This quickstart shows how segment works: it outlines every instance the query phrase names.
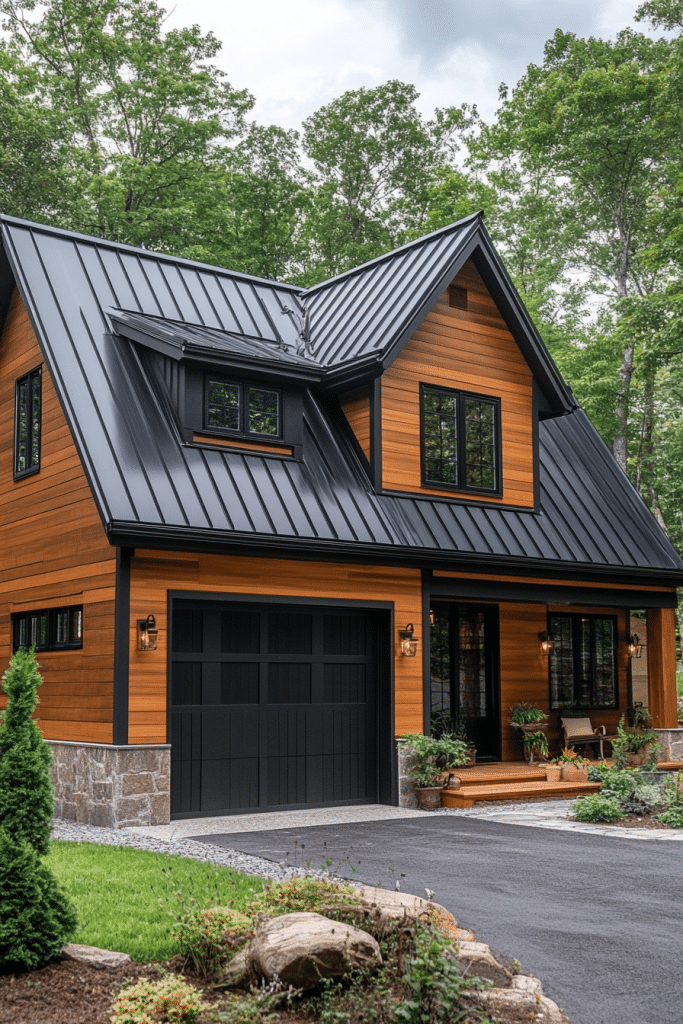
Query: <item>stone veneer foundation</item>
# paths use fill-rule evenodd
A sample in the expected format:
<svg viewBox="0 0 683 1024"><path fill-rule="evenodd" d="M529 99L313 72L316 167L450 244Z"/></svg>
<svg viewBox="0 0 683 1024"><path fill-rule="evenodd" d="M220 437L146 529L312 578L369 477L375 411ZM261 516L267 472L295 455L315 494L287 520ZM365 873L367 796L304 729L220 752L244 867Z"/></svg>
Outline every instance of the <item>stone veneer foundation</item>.
<svg viewBox="0 0 683 1024"><path fill-rule="evenodd" d="M399 802L399 807L417 808L418 802L415 793L415 784L408 772L415 759L415 754L412 748L407 745L403 737L398 737L396 741L398 764Z"/></svg>
<svg viewBox="0 0 683 1024"><path fill-rule="evenodd" d="M170 823L170 745L150 745L120 746L52 740L45 740L53 751L52 774L55 802L55 815L63 819L100 826L121 828L129 826L166 824Z"/></svg>
<svg viewBox="0 0 683 1024"><path fill-rule="evenodd" d="M668 729L654 729L661 747L660 761L678 761L683 762L683 727Z"/></svg>

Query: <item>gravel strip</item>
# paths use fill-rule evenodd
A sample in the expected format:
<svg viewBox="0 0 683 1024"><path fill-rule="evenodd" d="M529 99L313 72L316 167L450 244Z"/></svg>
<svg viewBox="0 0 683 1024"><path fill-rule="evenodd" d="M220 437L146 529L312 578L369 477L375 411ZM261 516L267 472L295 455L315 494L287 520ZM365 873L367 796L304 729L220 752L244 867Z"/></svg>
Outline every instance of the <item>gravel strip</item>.
<svg viewBox="0 0 683 1024"><path fill-rule="evenodd" d="M279 865L269 860L189 839L165 840L138 835L122 830L72 822L53 818L52 839L129 847L167 854L173 854L196 860L223 865L245 873L276 881L286 880L304 874L317 874L284 865Z"/></svg>

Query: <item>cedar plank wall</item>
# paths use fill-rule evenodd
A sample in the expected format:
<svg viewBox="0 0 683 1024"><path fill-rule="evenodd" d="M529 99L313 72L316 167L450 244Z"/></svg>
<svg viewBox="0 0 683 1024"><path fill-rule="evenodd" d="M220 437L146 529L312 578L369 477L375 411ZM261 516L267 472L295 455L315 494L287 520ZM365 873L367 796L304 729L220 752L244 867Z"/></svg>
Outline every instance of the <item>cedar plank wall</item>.
<svg viewBox="0 0 683 1024"><path fill-rule="evenodd" d="M167 743L167 590L258 595L276 603L278 597L300 596L302 600L362 600L395 602L394 645L397 641L397 630L409 622L414 622L416 635L422 638L422 584L419 570L334 564L203 554L185 554L138 550L131 564L129 743ZM422 657L394 657L395 729L397 734L423 729ZM159 631L158 648L155 652L138 652L135 625L137 618L144 618L150 613L155 616Z"/></svg>
<svg viewBox="0 0 683 1024"><path fill-rule="evenodd" d="M382 375L383 488L390 490L442 494L452 497L459 492L426 488L421 487L419 385L423 383L456 388L501 398L503 497L469 496L478 502L490 502L525 507L534 507L532 404L532 374L473 264L469 260L452 283L468 290L468 310L450 307L447 291L442 294L393 363Z"/></svg>
<svg viewBox="0 0 683 1024"><path fill-rule="evenodd" d="M341 403L343 411L367 459L371 461L371 431L370 394L366 389L343 397Z"/></svg>
<svg viewBox="0 0 683 1024"><path fill-rule="evenodd" d="M0 345L0 471L3 485L0 491L0 661L4 666L11 656L11 612L83 604L83 650L40 652L38 657L44 682L39 691L38 717L46 738L90 742L112 742L115 575L115 553L108 543L50 376L46 368L24 304L15 289ZM13 482L15 379L43 364L41 469L38 473Z"/></svg>

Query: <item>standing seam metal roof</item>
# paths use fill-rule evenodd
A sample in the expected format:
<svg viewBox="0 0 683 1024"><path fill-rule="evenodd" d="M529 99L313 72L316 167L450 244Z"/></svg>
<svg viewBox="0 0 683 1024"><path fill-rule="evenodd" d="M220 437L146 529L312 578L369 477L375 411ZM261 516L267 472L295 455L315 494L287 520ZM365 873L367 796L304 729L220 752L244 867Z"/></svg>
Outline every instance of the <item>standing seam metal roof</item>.
<svg viewBox="0 0 683 1024"><path fill-rule="evenodd" d="M540 423L540 509L535 511L409 495L375 494L350 438L335 426L322 399L311 388L305 391L303 460L183 444L167 401L151 383L136 347L113 335L108 310L128 310L131 317L171 320L177 333L188 323L188 336L205 338L218 330L237 336L225 344L242 346L255 337L259 349L278 340L296 350L301 325L281 311L284 305L301 310L296 290L220 270L3 217L2 239L14 276L28 308L106 528L118 538L160 539L177 544L263 544L263 550L303 550L357 557L409 558L446 567L472 557L489 566L540 562L577 570L649 570L683 577L683 563L580 409ZM472 228L472 220L376 263L318 289L312 317L325 314L327 353L345 354L344 337L362 329L369 345L380 345L383 291L391 281L400 294L405 271L419 266L410 303L416 303L419 287L429 290L429 258L436 260L432 283L455 258ZM371 308L343 307L339 328L331 313L341 289L362 292ZM398 295L394 295L397 320L407 315Z"/></svg>

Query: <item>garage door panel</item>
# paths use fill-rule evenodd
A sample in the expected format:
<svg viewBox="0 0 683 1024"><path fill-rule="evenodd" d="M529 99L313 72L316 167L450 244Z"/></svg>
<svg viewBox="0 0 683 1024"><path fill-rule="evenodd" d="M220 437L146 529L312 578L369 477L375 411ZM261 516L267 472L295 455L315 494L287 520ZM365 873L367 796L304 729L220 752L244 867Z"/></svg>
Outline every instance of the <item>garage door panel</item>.
<svg viewBox="0 0 683 1024"><path fill-rule="evenodd" d="M267 809L357 801L372 801L377 798L376 673L373 619L365 612L267 606L227 606L217 601L177 602L171 622L180 629L180 642L173 643L171 741L173 745L172 813L206 813L253 808ZM200 650L196 650L199 633L203 638Z"/></svg>

